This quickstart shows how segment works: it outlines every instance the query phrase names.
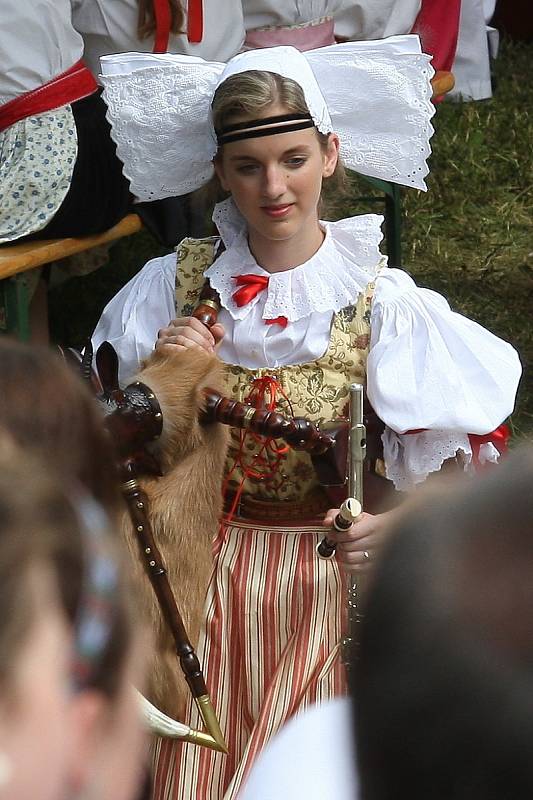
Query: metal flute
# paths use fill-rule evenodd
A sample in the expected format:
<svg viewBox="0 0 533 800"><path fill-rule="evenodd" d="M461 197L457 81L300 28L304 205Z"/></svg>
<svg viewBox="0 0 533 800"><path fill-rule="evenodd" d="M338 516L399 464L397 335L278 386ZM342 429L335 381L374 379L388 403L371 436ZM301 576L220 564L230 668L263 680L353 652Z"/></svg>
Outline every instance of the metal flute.
<svg viewBox="0 0 533 800"><path fill-rule="evenodd" d="M334 521L334 529L341 531L347 530L361 512L363 505L363 482L364 462L366 454L366 430L363 420L363 405L364 387L360 384L351 384L350 389L349 414L349 447L347 471L348 485L348 497L343 503ZM361 573L351 572L348 575L348 633L343 642L345 664L349 665L350 643L358 641L358 627L362 617L360 608L361 590ZM317 547L317 552L320 558L332 558L335 552L336 544L326 536Z"/></svg>

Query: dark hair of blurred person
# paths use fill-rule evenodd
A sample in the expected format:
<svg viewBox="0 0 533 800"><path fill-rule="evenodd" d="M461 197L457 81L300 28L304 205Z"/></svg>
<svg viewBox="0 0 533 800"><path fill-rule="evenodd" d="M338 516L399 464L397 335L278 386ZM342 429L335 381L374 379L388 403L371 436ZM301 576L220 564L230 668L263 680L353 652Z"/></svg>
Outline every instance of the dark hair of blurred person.
<svg viewBox="0 0 533 800"><path fill-rule="evenodd" d="M533 797L533 450L526 449L513 455L505 464L485 476L426 499L403 517L383 554L368 595L356 667L352 673L352 690L355 701L356 737L363 800L483 800Z"/></svg>
<svg viewBox="0 0 533 800"><path fill-rule="evenodd" d="M67 364L53 351L43 347L31 346L0 336L0 428L7 430L17 445L41 458L45 464L56 469L67 479L76 480L111 514L118 506L120 499L112 445L103 427L101 418L91 393Z"/></svg>

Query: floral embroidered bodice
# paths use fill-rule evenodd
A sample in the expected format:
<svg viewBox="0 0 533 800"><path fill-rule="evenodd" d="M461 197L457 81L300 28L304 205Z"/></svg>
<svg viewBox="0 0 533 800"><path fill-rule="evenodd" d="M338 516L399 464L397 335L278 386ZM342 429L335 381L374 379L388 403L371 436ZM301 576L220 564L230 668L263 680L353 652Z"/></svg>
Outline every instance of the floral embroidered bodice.
<svg viewBox="0 0 533 800"><path fill-rule="evenodd" d="M264 387L266 402L273 401L277 410L287 415L304 416L320 424L340 416L345 412L348 398L349 385L354 382L366 383L366 365L370 336L370 309L374 286L371 282L365 291L354 298L354 304L344 308L333 316L329 346L324 355L308 363L283 366L277 368L251 369L235 365L226 365L224 380L226 394L237 400L246 401L252 390ZM261 451L265 461L255 471L268 477L246 478L244 485L244 492L258 499L292 501L304 500L318 485L310 458L307 454L290 450L280 454L276 448ZM213 260L217 239L185 239L178 248L176 278L176 315L183 316L191 314L195 307L204 281L204 272ZM228 470L233 466L236 453L244 447L242 457L250 464L263 444L253 437L247 437L241 447L241 432L233 430L228 461ZM232 472L229 482L229 490L236 490L243 479L242 471L238 465ZM268 478L269 466L280 461L273 476Z"/></svg>

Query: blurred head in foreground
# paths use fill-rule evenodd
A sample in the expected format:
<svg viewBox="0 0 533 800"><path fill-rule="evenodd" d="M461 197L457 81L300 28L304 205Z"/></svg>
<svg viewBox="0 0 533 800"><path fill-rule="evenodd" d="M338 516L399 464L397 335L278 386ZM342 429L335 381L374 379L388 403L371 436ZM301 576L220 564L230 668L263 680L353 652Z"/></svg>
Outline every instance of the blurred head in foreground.
<svg viewBox="0 0 533 800"><path fill-rule="evenodd" d="M103 506L108 514L112 515L120 500L112 446L103 426L101 415L88 389L57 353L46 348L28 345L0 336L0 429L6 430L20 448L41 458L46 467L57 471L68 480L75 480Z"/></svg>
<svg viewBox="0 0 533 800"><path fill-rule="evenodd" d="M120 500L112 450L99 413L89 392L54 352L0 338L0 456L5 466L0 468L5 480L12 480L11 494L24 506L34 483L48 476L58 492L64 487L63 513L51 520L57 528L56 549L49 553L57 597L76 653L68 683L70 733L63 736L63 748L71 753L66 793L57 798L128 800L133 796L143 765L143 740L136 699L131 686L142 684L144 662L122 558L117 532L107 523L106 514L114 521ZM39 510L29 504L26 528L37 543L41 538ZM25 754L28 772L35 752L34 748ZM100 619L91 616L92 608L106 609Z"/></svg>
<svg viewBox="0 0 533 800"><path fill-rule="evenodd" d="M533 797L533 450L524 448L486 476L427 497L404 515L382 558L368 596L357 665L352 677L356 714L356 735L363 800L428 800L461 800Z"/></svg>
<svg viewBox="0 0 533 800"><path fill-rule="evenodd" d="M72 756L70 677L72 634L62 607L57 582L57 565L60 560L65 563L76 557L76 545L64 536L73 523L72 509L54 483L41 475L22 483L32 463L15 461L0 469L0 632L0 795L25 800L56 800L64 784Z"/></svg>
<svg viewBox="0 0 533 800"><path fill-rule="evenodd" d="M66 800L70 798L128 800L135 796L142 770L144 743L134 686L142 682L144 661L134 619L130 588L125 578L120 556L101 507L74 484L62 485L53 472L47 473L40 462L16 450L0 430L0 659L0 795L23 800Z"/></svg>

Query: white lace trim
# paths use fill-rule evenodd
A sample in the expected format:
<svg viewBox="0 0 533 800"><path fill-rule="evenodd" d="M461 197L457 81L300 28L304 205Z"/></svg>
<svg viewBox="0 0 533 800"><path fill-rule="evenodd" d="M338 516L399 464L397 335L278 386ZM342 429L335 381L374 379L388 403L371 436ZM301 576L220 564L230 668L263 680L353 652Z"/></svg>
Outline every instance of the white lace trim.
<svg viewBox="0 0 533 800"><path fill-rule="evenodd" d="M430 121L435 111L430 80L434 72L428 55L403 51L403 41L413 37L392 37L382 41L392 46L390 52L383 52L377 42L358 42L355 52L337 50L337 45L311 51L307 55L330 111L332 128L339 135L341 159L346 166L362 174L420 189L426 190L425 177L428 173L427 159L431 152L429 141L434 132ZM329 51L330 61L320 57L322 50ZM351 80L354 92L345 92ZM354 67L358 69L354 79ZM353 84L360 81L358 88Z"/></svg>
<svg viewBox="0 0 533 800"><path fill-rule="evenodd" d="M429 474L440 470L444 462L460 453L462 457L465 471L469 471L472 458L472 451L469 440L468 434L447 430L426 430L416 434L398 434L387 427L382 436L384 448L384 458L387 478L393 481L396 489L400 491L407 491L425 480ZM496 450L496 461L498 455Z"/></svg>
<svg viewBox="0 0 533 800"><path fill-rule="evenodd" d="M133 194L140 200L147 201L189 193L206 184L214 173L212 160L216 152L216 145L209 133L206 123L207 107L198 99L208 92L223 68L223 64L205 64L198 70L197 59L191 58L191 64L180 63L179 93L176 84L176 66L162 62L136 70L128 74L111 74L103 78L104 88L103 96L108 108L107 117L112 127L112 136L117 145L117 152L124 165L124 174L130 182Z"/></svg>
<svg viewBox="0 0 533 800"><path fill-rule="evenodd" d="M350 42L301 53L292 48L281 47L250 51L237 56L226 65L188 56L168 54L121 54L102 57L102 80L112 135L134 194L141 200L150 200L187 193L205 184L213 174L212 160L217 148L210 117L210 105L221 75L244 69L264 69L267 62L272 70L295 79L303 89L318 131L337 131L341 143L340 154L346 166L366 175L425 190L426 160L430 152L429 140L433 132L430 120L435 111L431 98L430 79L433 73L429 56L421 53L418 36L407 35L374 42Z"/></svg>
<svg viewBox="0 0 533 800"><path fill-rule="evenodd" d="M238 307L232 297L237 287L233 277L244 274L257 274L269 277L262 318L269 319L284 316L292 323L315 312L335 312L355 302L360 293L375 277L380 267L386 265L386 258L379 252L379 244L382 238L381 225L383 218L376 215L362 215L335 222L321 222L326 234L323 243L315 255L305 263L283 272L270 274L258 265L248 247L245 222L230 198L216 207L213 218L227 249L205 273L214 289L218 292L223 306L235 320L244 319L265 294L260 293L244 307Z"/></svg>

